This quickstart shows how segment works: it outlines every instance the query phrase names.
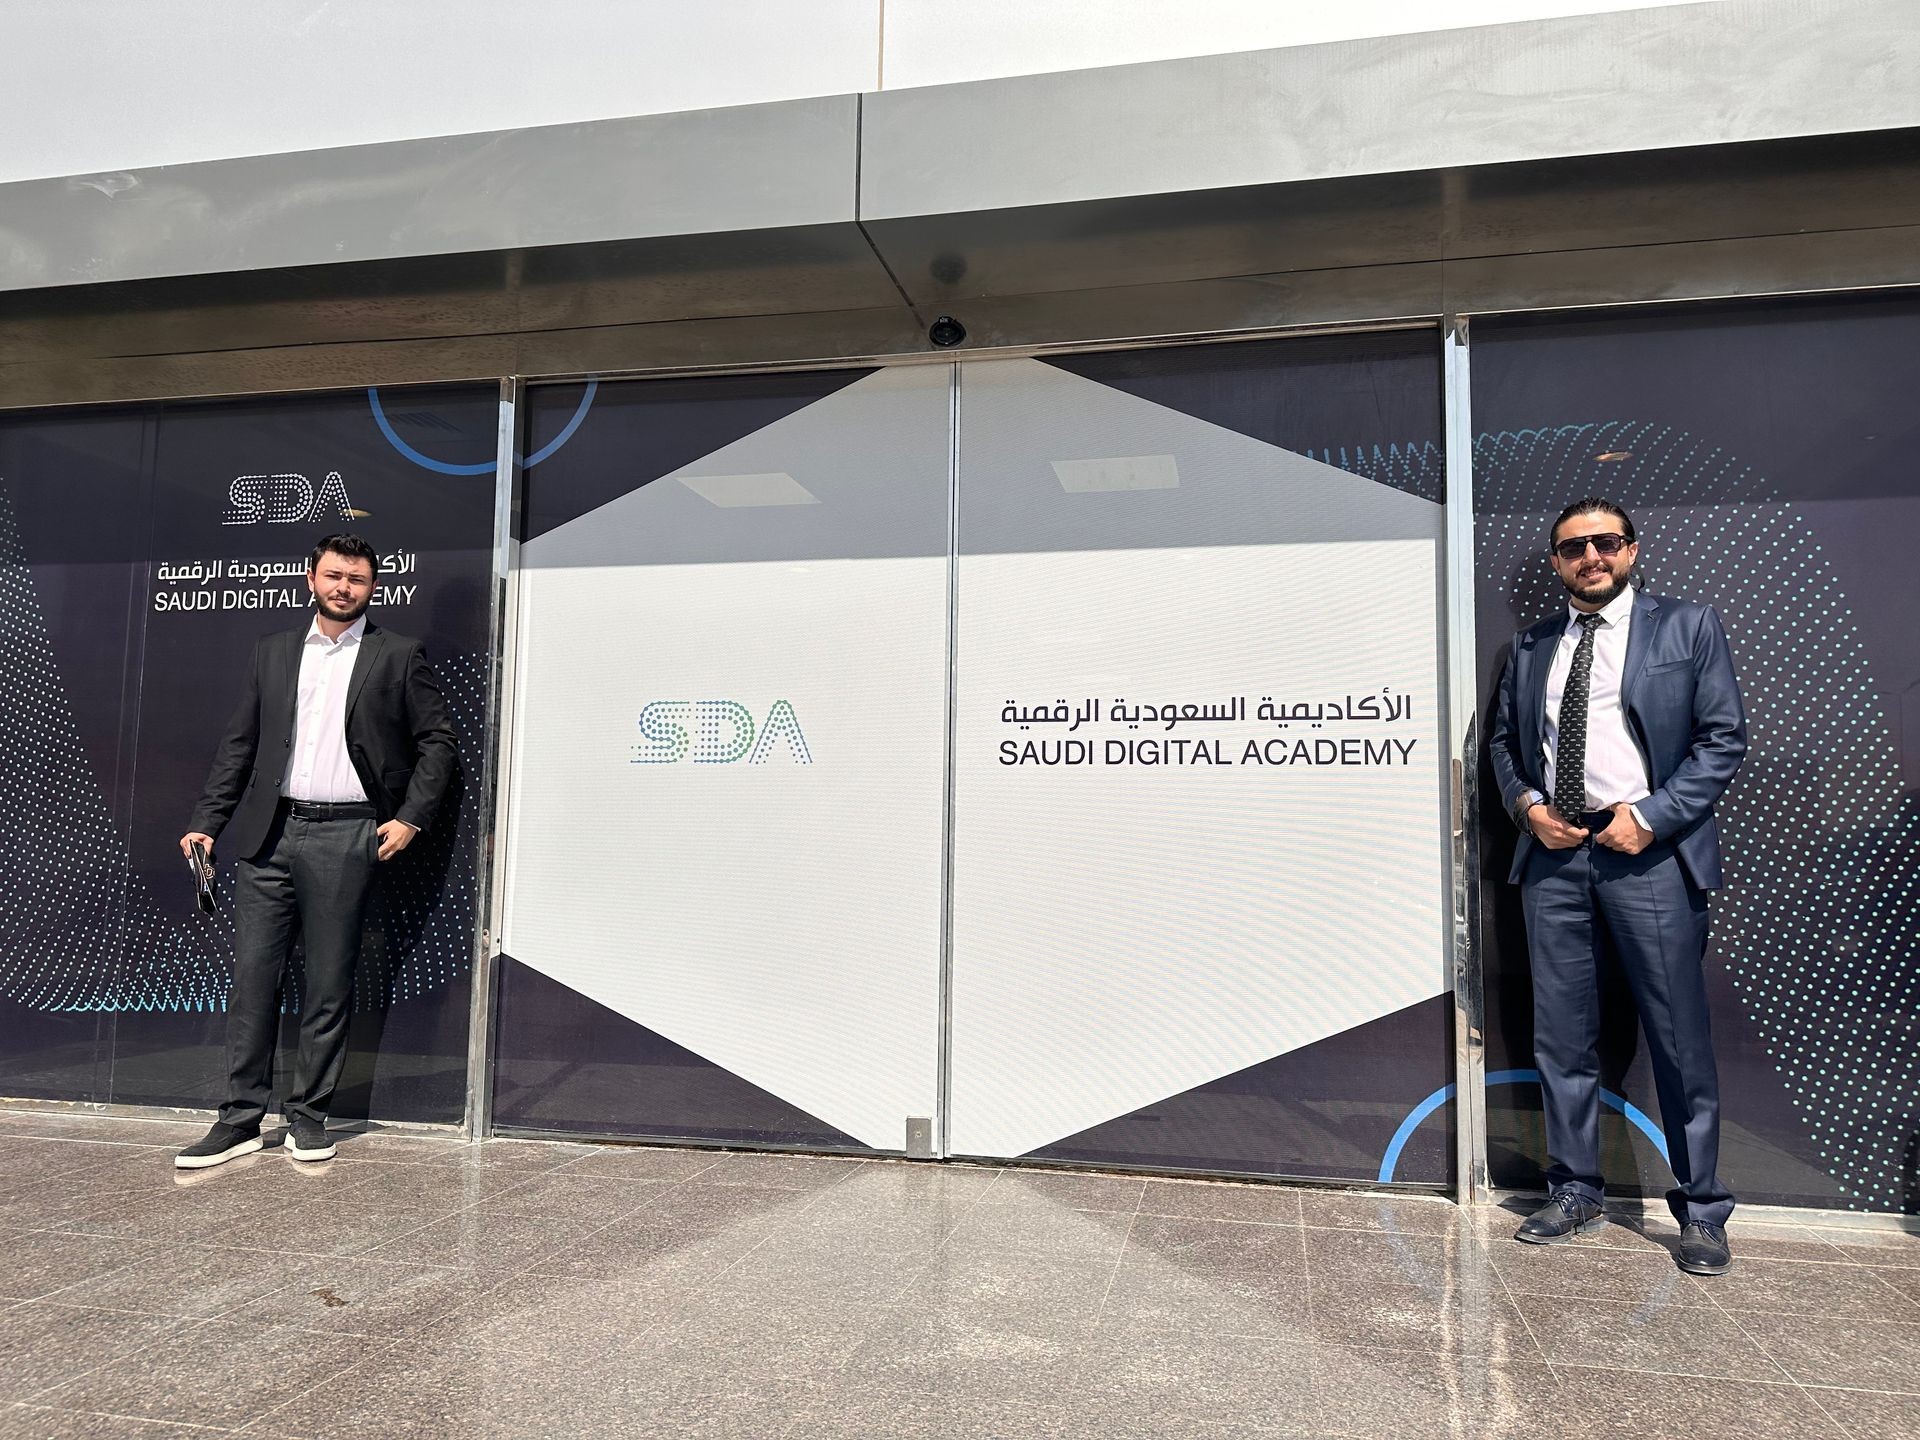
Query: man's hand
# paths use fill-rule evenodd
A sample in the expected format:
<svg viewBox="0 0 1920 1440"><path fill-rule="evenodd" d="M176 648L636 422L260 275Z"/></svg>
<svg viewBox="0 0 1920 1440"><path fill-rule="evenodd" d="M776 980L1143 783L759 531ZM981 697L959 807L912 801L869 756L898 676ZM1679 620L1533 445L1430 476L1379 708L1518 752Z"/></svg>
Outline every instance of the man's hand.
<svg viewBox="0 0 1920 1440"><path fill-rule="evenodd" d="M1538 802L1527 810L1528 825L1535 838L1549 849L1560 850L1574 848L1587 839L1589 833L1586 829L1572 825L1550 806Z"/></svg>
<svg viewBox="0 0 1920 1440"><path fill-rule="evenodd" d="M1612 807L1614 819L1595 837L1596 843L1625 855L1637 855L1646 849L1654 839L1652 832L1641 826L1635 818L1630 803L1622 802Z"/></svg>
<svg viewBox="0 0 1920 1440"><path fill-rule="evenodd" d="M211 859L214 843L213 837L201 832L188 832L180 838L179 845L182 855L190 859L192 858L192 846L197 842L205 848Z"/></svg>
<svg viewBox="0 0 1920 1440"><path fill-rule="evenodd" d="M418 828L394 818L378 826L377 831L380 841L378 856L379 861L386 861L407 847L419 832Z"/></svg>

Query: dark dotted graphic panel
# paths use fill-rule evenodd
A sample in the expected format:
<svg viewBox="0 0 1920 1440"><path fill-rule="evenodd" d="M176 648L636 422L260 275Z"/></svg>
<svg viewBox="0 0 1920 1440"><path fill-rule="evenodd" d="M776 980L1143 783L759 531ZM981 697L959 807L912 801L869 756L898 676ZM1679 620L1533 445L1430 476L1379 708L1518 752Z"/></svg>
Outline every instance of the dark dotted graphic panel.
<svg viewBox="0 0 1920 1440"><path fill-rule="evenodd" d="M0 796L0 865L9 879L0 889L0 994L35 1011L223 1012L232 978L232 914L224 906L210 918L193 910L185 862L178 894L157 898L136 875L125 835L115 823L83 746L57 670L10 501L0 489L0 600L8 621L0 627ZM462 778L434 827L384 870L373 905L355 1006L366 1010L430 993L465 975L472 958L477 808L471 800L482 760L486 657L465 654L437 665L458 739ZM231 895L231 866L222 865L222 899Z"/></svg>
<svg viewBox="0 0 1920 1440"><path fill-rule="evenodd" d="M1633 513L1642 545L1641 573L1647 590L1715 604L1725 620L1749 717L1751 748L1743 769L1719 807L1729 886L1715 896L1710 968L1721 968L1742 1013L1731 1017L1716 1003L1717 1034L1750 1027L1800 1124L1799 1146L1836 1181L1849 1207L1874 1211L1915 1208L1911 1171L1920 1105L1920 808L1904 785L1886 689L1872 672L1842 578L1821 548L1818 523L1742 459L1669 425L1610 421L1482 435L1476 439L1476 558L1482 585L1482 626L1537 619L1565 602L1542 558L1547 525L1570 498L1601 491ZM1731 1126L1742 1122L1744 1078L1722 1045L1723 1109ZM1495 585L1505 605L1487 605ZM1518 949L1504 963L1525 965Z"/></svg>

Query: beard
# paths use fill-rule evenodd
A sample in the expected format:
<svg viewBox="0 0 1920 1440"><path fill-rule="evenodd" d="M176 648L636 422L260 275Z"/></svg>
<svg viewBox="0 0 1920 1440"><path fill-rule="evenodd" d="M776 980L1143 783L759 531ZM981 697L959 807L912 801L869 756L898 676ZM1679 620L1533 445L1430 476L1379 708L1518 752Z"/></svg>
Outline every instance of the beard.
<svg viewBox="0 0 1920 1440"><path fill-rule="evenodd" d="M337 606L324 597L316 593L314 597L318 608L323 616L331 621L342 623L350 623L359 618L369 607L373 594L370 589L366 596L356 604L350 601L345 606Z"/></svg>
<svg viewBox="0 0 1920 1440"><path fill-rule="evenodd" d="M1563 584L1569 593L1585 603L1601 608L1615 599L1631 584L1631 567L1620 573L1615 573L1610 567L1605 576L1586 582L1561 576Z"/></svg>

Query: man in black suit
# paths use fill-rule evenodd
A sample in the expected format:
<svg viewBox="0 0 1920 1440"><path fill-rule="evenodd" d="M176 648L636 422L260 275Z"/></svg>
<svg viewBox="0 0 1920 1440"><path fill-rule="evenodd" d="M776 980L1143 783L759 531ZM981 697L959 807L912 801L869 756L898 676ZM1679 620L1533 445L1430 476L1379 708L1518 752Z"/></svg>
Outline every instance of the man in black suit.
<svg viewBox="0 0 1920 1440"><path fill-rule="evenodd" d="M1725 1229L1735 1199L1718 1174L1719 1100L1704 975L1709 893L1724 881L1715 804L1733 780L1748 746L1744 713L1725 630L1712 606L1639 592L1630 583L1639 548L1632 520L1612 501L1590 497L1566 506L1549 531L1548 559L1567 592L1567 606L1517 634L1500 685L1489 737L1491 758L1504 806L1521 833L1508 879L1521 885L1534 989L1534 1034L1547 1134L1551 1199L1519 1228L1516 1239L1537 1244L1562 1241L1605 1224L1599 1157L1598 966L1609 956L1624 973L1643 1023L1676 1187L1666 1197L1682 1233L1675 1259L1687 1272L1717 1276L1732 1265Z"/></svg>
<svg viewBox="0 0 1920 1440"><path fill-rule="evenodd" d="M328 1107L344 1063L364 911L376 862L391 859L428 825L456 773L455 739L436 679L417 641L382 630L364 618L374 590L377 556L365 539L340 533L322 538L310 555L307 578L317 609L309 627L265 636L253 648L245 691L226 731L181 850L212 845L223 832L237 856L235 977L228 1008L228 1093L209 1135L175 1156L180 1169L205 1168L257 1150L271 1087L281 979L297 933L304 941L304 1002L292 1088L286 1100L289 1156L299 1161L324 1161L336 1151L326 1134Z"/></svg>

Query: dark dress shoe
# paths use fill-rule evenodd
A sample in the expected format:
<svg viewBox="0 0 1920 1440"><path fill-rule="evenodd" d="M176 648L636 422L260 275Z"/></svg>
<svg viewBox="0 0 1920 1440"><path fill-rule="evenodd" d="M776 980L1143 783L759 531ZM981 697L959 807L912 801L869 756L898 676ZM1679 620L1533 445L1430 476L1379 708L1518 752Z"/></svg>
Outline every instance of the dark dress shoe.
<svg viewBox="0 0 1920 1440"><path fill-rule="evenodd" d="M178 1152L174 1159L175 1167L181 1169L209 1168L261 1149L262 1141L257 1127L239 1127L217 1122L204 1138Z"/></svg>
<svg viewBox="0 0 1920 1440"><path fill-rule="evenodd" d="M1712 1276L1727 1273L1731 1266L1732 1258L1724 1227L1700 1222L1689 1222L1683 1226L1676 1257L1679 1268L1691 1274Z"/></svg>
<svg viewBox="0 0 1920 1440"><path fill-rule="evenodd" d="M1607 1223L1603 1206L1570 1189L1555 1191L1546 1204L1530 1216L1516 1231L1515 1238L1523 1243L1546 1244L1567 1241L1577 1234L1599 1229Z"/></svg>
<svg viewBox="0 0 1920 1440"><path fill-rule="evenodd" d="M308 1118L294 1118L283 1146L288 1154L295 1161L316 1162L331 1158L336 1152L336 1146L330 1140L323 1125Z"/></svg>

